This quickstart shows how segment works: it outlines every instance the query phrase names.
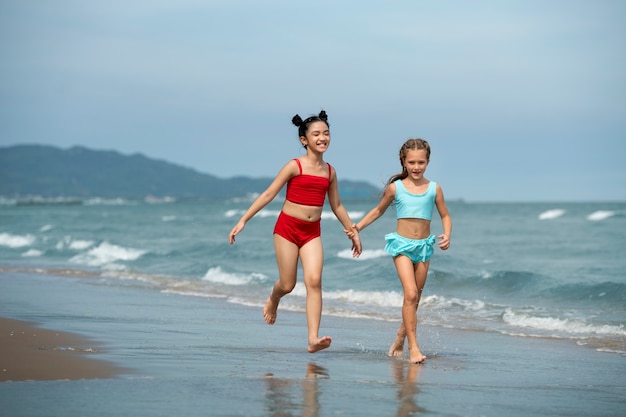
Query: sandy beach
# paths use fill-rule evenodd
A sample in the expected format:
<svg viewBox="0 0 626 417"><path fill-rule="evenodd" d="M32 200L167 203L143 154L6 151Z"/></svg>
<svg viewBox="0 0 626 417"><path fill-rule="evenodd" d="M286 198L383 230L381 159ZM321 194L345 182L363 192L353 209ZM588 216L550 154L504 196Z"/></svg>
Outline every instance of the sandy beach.
<svg viewBox="0 0 626 417"><path fill-rule="evenodd" d="M421 326L418 333L424 353L430 357L423 365L410 365L405 358L389 358L386 353L398 323L324 316L321 333L333 336L332 348L312 355L306 352L305 315L280 311L276 325L268 326L263 322L260 306L243 307L219 298L192 298L150 291L138 287L116 288L92 285L89 280L33 274L0 273L0 291L3 373L0 394L3 411L12 416L114 415L137 416L201 415L222 416L376 416L399 415L493 416L563 415L622 416L626 401L626 358L557 339L521 338L498 334Z"/></svg>
<svg viewBox="0 0 626 417"><path fill-rule="evenodd" d="M110 378L124 371L114 364L96 359L99 348L91 341L80 335L37 328L33 323L8 319L0 317L0 381L53 380L66 380L105 378Z"/></svg>

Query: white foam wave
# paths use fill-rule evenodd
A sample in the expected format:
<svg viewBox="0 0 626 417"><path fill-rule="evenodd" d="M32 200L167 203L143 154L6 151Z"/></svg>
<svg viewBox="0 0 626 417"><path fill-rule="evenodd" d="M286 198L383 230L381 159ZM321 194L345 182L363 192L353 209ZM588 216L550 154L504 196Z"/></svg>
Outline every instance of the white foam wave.
<svg viewBox="0 0 626 417"><path fill-rule="evenodd" d="M25 257L38 257L42 255L43 255L44 252L40 250L34 249L29 249L29 250L25 252L20 256Z"/></svg>
<svg viewBox="0 0 626 417"><path fill-rule="evenodd" d="M94 241L82 240L74 240L69 243L68 247L73 250L84 250L94 245Z"/></svg>
<svg viewBox="0 0 626 417"><path fill-rule="evenodd" d="M332 211L326 210L324 210L321 215L322 220L331 219L337 219L335 215ZM363 211L349 211L348 213L352 221L360 218L363 217L364 213Z"/></svg>
<svg viewBox="0 0 626 417"><path fill-rule="evenodd" d="M420 306L433 310L440 309L445 310L451 308L459 308L464 311L478 312L487 310L489 306L484 302L480 300L465 300L457 298L448 298L437 295L431 295L420 299Z"/></svg>
<svg viewBox="0 0 626 417"><path fill-rule="evenodd" d="M398 307L402 306L403 300L403 295L394 291L360 291L351 289L349 290L340 290L328 292L324 292L323 296L325 299L334 300L350 303L366 305L371 305L383 307Z"/></svg>
<svg viewBox="0 0 626 417"><path fill-rule="evenodd" d="M0 196L0 205L2 205L13 206L17 204L17 200L12 198L8 198Z"/></svg>
<svg viewBox="0 0 626 417"><path fill-rule="evenodd" d="M66 236L56 244L56 250L62 250L67 247L72 250L78 251L85 250L90 247L94 245L95 242L86 240L73 240L70 236Z"/></svg>
<svg viewBox="0 0 626 417"><path fill-rule="evenodd" d="M169 222L177 220L177 216L173 215L164 215L166 216L162 216L161 220L164 222Z"/></svg>
<svg viewBox="0 0 626 417"><path fill-rule="evenodd" d="M108 243L109 242L104 242L87 252L79 254L71 258L69 262L91 266L102 266L107 265L113 268L113 264L118 261L133 261L144 255L148 251L137 249L124 247Z"/></svg>
<svg viewBox="0 0 626 417"><path fill-rule="evenodd" d="M391 256L383 249L371 250L364 250L358 258L353 258L351 249L345 249L337 253L337 257L345 259L363 260L367 260L379 258L387 256Z"/></svg>
<svg viewBox="0 0 626 417"><path fill-rule="evenodd" d="M401 308L404 298L402 292L392 291L362 291L351 289L345 290L323 291L323 298L327 300L342 303L346 305L358 305L364 307L373 307L377 309L384 308L390 308L394 309ZM489 306L481 300L464 300L456 298L448 298L437 295L430 295L421 297L420 306L432 310L448 310L452 308L459 309L463 311L479 312L480 311L491 310L491 306ZM298 282L293 290L289 295L293 297L306 297L306 288L303 283ZM381 310L373 310L377 315Z"/></svg>
<svg viewBox="0 0 626 417"><path fill-rule="evenodd" d="M587 334L613 336L626 336L626 331L623 325L616 326L614 325L592 325L580 320L570 319L564 319L552 317L538 317L526 314L515 313L511 309L507 309L502 316L502 320L507 324L518 327L530 328L540 330L558 332L563 332L569 334L583 335Z"/></svg>
<svg viewBox="0 0 626 417"><path fill-rule="evenodd" d="M243 214L243 210L235 209L230 209L232 210L227 210L224 215L226 217L231 218L229 217L234 217L238 215L242 215Z"/></svg>
<svg viewBox="0 0 626 417"><path fill-rule="evenodd" d="M538 218L539 220L543 220L554 219L560 217L565 214L565 210L561 209L551 209L539 214Z"/></svg>
<svg viewBox="0 0 626 417"><path fill-rule="evenodd" d="M278 217L280 210L271 210L263 209L256 214L257 217L265 218L266 217ZM224 215L226 217L238 217L244 214L246 210L236 209L230 209L232 210L227 210Z"/></svg>
<svg viewBox="0 0 626 417"><path fill-rule="evenodd" d="M137 204L133 202L131 202L122 198L107 199L101 198L92 198L84 201L83 202L84 205L118 205Z"/></svg>
<svg viewBox="0 0 626 417"><path fill-rule="evenodd" d="M172 203L176 202L176 198L169 196L162 197L158 197L151 195L149 195L144 198L144 202L150 204L157 204Z"/></svg>
<svg viewBox="0 0 626 417"><path fill-rule="evenodd" d="M601 210L599 210L592 213L587 216L587 220L592 221L601 221L616 215L616 211Z"/></svg>
<svg viewBox="0 0 626 417"><path fill-rule="evenodd" d="M268 217L277 218L280 213L280 210L264 210L266 209L262 210L256 215L263 218Z"/></svg>
<svg viewBox="0 0 626 417"><path fill-rule="evenodd" d="M219 267L211 267L206 273L202 279L214 283L232 285L239 286L248 284L254 281L264 281L268 279L264 274L258 273L242 274L225 272Z"/></svg>
<svg viewBox="0 0 626 417"><path fill-rule="evenodd" d="M35 236L29 234L25 235L15 235L7 233L0 233L0 246L3 246L11 248L20 248L32 245L36 240Z"/></svg>
<svg viewBox="0 0 626 417"><path fill-rule="evenodd" d="M52 229L53 227L54 226L48 224L46 225L45 225L40 228L40 232L46 232Z"/></svg>

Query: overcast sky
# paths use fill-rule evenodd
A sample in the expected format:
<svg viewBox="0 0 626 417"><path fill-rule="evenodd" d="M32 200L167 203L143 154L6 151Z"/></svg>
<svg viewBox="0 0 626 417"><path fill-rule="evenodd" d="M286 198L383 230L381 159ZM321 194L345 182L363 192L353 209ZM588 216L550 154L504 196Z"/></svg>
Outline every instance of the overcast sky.
<svg viewBox="0 0 626 417"><path fill-rule="evenodd" d="M297 112L304 118L325 108L330 118L332 143L324 158L336 168L340 179L364 180L378 186L399 170L398 149L408 137L428 139L433 150L427 177L440 183L448 199L462 198L468 201L626 201L626 0L406 1L169 0L45 1L0 1L0 146L19 144L48 144L66 148L76 145L162 159L223 178L235 176L273 177L288 160L303 154L291 118Z"/></svg>

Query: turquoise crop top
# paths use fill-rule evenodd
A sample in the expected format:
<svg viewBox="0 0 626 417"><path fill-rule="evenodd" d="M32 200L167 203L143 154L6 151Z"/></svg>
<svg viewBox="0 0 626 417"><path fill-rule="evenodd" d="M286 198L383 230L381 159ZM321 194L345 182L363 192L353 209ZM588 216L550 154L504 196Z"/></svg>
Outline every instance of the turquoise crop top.
<svg viewBox="0 0 626 417"><path fill-rule="evenodd" d="M396 192L394 200L396 210L397 218L414 218L431 220L436 196L436 183L431 180L425 193L419 194L410 193L404 186L401 180L396 180L394 183L396 187Z"/></svg>

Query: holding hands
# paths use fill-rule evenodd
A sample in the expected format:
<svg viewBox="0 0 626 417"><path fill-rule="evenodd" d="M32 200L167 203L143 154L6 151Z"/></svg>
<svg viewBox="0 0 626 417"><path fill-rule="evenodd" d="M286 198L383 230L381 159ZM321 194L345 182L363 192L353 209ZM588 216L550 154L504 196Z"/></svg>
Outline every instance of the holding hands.
<svg viewBox="0 0 626 417"><path fill-rule="evenodd" d="M353 258L355 258L359 257L362 252L362 246L358 232L356 229L356 225L353 224L350 230L344 229L344 231L348 236L348 238L352 240L352 244Z"/></svg>

